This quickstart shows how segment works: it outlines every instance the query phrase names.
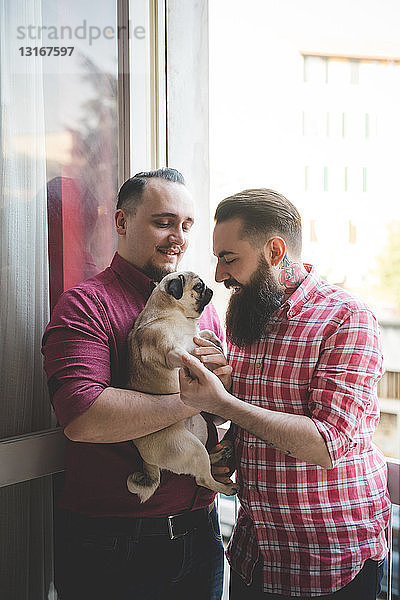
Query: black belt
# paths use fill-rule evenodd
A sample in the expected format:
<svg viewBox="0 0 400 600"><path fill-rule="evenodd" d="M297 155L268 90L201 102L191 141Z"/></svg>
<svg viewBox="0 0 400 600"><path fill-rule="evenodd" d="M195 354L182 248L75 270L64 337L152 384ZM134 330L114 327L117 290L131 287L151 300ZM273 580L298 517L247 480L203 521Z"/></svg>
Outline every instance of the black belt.
<svg viewBox="0 0 400 600"><path fill-rule="evenodd" d="M163 535L167 535L172 540L183 536L196 529L205 527L208 521L208 517L214 506L214 502L206 508L195 510L187 511L174 515L153 518L145 517L89 517L81 515L73 514L72 521L74 526L79 528L80 531L109 533L116 534L116 533L125 534L134 533L140 536Z"/></svg>
<svg viewBox="0 0 400 600"><path fill-rule="evenodd" d="M151 535L168 534L171 540L182 536L200 527L204 527L208 521L208 516L213 507L213 504L208 507L201 509L182 513L161 518L142 518L141 527L141 535Z"/></svg>

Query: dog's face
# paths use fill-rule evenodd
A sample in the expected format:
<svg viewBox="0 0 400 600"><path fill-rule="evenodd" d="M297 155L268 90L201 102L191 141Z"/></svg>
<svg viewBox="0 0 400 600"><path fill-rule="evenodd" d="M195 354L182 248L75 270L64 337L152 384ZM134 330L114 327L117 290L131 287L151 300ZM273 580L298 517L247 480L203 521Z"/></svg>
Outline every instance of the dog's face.
<svg viewBox="0 0 400 600"><path fill-rule="evenodd" d="M179 273L173 273L166 276L162 279L158 286L161 291L169 295L173 301L184 313L186 317L192 318L196 318L200 316L206 306L210 301L214 292L207 287L201 278L193 272L181 272Z"/></svg>

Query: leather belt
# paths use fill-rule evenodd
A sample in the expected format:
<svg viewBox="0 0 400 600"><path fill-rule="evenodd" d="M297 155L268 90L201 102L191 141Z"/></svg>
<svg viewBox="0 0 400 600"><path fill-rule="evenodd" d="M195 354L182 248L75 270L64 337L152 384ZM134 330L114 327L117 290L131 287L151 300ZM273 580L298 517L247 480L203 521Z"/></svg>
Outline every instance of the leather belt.
<svg viewBox="0 0 400 600"><path fill-rule="evenodd" d="M174 515L153 518L147 517L89 517L73 514L73 525L79 528L80 531L115 534L130 534L135 532L140 536L146 536L167 535L172 540L179 538L198 528L205 527L208 522L208 517L214 507L214 502L208 506L202 509L187 511Z"/></svg>
<svg viewBox="0 0 400 600"><path fill-rule="evenodd" d="M208 521L208 516L213 508L213 504L208 507L199 510L189 511L175 515L171 515L163 518L142 518L141 531L141 535L157 535L168 534L171 540L181 537L193 530L206 525Z"/></svg>

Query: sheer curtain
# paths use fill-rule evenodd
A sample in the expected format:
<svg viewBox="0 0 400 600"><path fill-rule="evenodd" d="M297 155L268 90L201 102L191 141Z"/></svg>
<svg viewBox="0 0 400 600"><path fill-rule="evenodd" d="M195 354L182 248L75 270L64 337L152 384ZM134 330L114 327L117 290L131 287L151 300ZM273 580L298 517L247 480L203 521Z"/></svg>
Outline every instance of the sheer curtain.
<svg viewBox="0 0 400 600"><path fill-rule="evenodd" d="M1 110L0 133L1 148L0 167L0 284L1 293L0 314L0 439L49 428L51 424L51 414L44 381L40 351L41 336L48 317L48 285L46 187L42 57L21 57L18 48L25 43L17 38L17 28L41 23L41 0L0 0L0 98ZM51 589L52 502L51 477L0 488L0 597L10 600L34 600L55 597Z"/></svg>

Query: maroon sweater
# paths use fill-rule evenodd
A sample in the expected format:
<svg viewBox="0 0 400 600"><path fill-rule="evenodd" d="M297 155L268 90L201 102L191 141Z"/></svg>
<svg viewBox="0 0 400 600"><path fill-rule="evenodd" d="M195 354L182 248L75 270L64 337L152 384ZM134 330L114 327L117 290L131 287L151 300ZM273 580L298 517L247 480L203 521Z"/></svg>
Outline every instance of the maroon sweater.
<svg viewBox="0 0 400 600"><path fill-rule="evenodd" d="M89 408L104 389L108 387L124 388L126 383L127 336L135 320L143 309L154 287L151 280L115 253L112 264L102 272L64 293L58 301L44 335L42 352L53 405L60 425L64 427ZM189 508L202 508L211 503L215 494L209 490L197 486L193 477L162 471L160 486L150 500L143 504L138 501L138 497L127 490L126 481L128 474L140 469L141 459L136 447L130 442L106 444L75 442L67 440L66 467L66 480L60 504L62 508L92 516L164 516L178 513ZM200 320L200 328L213 330L222 341L224 336L214 306L208 304Z"/></svg>

